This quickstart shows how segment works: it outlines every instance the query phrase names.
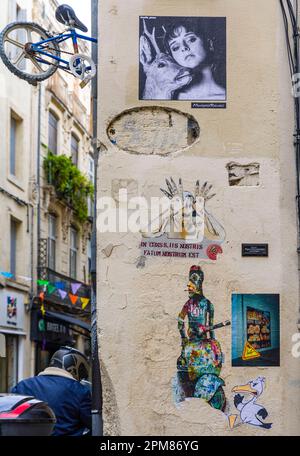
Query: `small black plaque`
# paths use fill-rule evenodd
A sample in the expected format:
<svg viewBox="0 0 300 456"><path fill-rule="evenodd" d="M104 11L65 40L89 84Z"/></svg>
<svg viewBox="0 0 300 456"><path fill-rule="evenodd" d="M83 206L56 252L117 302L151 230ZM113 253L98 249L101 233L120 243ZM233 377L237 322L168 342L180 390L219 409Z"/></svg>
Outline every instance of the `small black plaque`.
<svg viewBox="0 0 300 456"><path fill-rule="evenodd" d="M268 257L268 244L242 244L242 256L245 257Z"/></svg>

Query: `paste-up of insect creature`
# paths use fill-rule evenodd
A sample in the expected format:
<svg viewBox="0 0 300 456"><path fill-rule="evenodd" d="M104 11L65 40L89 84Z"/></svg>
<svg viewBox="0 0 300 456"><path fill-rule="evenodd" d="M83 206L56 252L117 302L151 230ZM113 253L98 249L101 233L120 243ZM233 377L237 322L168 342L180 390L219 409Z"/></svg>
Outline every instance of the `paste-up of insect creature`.
<svg viewBox="0 0 300 456"><path fill-rule="evenodd" d="M263 392L265 387L265 377L259 377L256 379L251 381L244 385L236 386L232 389L232 392L237 393L234 397L234 404L237 409L240 413L240 418L243 423L267 429L269 429L272 427L272 423L265 423L261 420L265 420L268 416L268 413L265 407L256 403L256 402ZM248 396L241 395L240 393L246 394Z"/></svg>
<svg viewBox="0 0 300 456"><path fill-rule="evenodd" d="M181 337L181 354L177 362L177 377L173 383L173 388L176 395L175 399L177 403L182 401L189 397L201 398L208 402L214 408L224 411L226 404L225 394L223 388L224 382L220 375L223 358L220 344L215 338L214 330L221 327L229 325L229 321L214 325L214 305L204 296L202 286L204 278L204 274L200 266L192 266L190 269L188 286L189 300L186 302L178 316L178 327ZM185 320L186 316L188 319L188 328L186 331Z"/></svg>

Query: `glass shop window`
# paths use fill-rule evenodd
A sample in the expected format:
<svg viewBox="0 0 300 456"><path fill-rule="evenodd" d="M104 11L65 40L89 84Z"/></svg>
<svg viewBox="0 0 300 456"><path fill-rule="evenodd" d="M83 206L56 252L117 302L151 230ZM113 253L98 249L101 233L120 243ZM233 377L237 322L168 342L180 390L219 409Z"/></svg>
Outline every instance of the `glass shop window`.
<svg viewBox="0 0 300 456"><path fill-rule="evenodd" d="M6 393L10 392L13 387L17 384L18 380L18 336L5 334L6 344L6 357L0 357L0 393Z"/></svg>

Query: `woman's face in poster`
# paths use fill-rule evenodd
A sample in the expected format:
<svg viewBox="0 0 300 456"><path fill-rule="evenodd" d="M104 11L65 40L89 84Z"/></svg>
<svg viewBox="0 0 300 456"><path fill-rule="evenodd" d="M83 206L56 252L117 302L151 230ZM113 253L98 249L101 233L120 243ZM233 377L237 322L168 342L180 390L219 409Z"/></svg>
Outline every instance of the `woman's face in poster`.
<svg viewBox="0 0 300 456"><path fill-rule="evenodd" d="M203 45L201 38L197 36L194 32L186 30L185 26L179 26L175 31L176 37L170 39L168 43L173 57L176 62L182 66L188 68L194 69L201 63L205 60L206 56L206 52Z"/></svg>

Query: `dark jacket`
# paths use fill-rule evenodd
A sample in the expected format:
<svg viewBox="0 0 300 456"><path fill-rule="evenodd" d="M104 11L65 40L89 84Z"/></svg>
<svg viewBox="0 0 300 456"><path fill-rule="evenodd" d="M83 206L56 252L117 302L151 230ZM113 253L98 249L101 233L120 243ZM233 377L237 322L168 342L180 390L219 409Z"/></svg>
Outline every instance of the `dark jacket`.
<svg viewBox="0 0 300 456"><path fill-rule="evenodd" d="M70 376L67 372L56 368L47 368L44 372L37 376L26 379L20 382L12 389L12 393L32 396L48 403L48 404L55 414L57 421L52 435L57 436L63 435L76 436L80 436L86 428L91 429L91 393L88 387L81 384ZM46 372L51 372L50 376Z"/></svg>

